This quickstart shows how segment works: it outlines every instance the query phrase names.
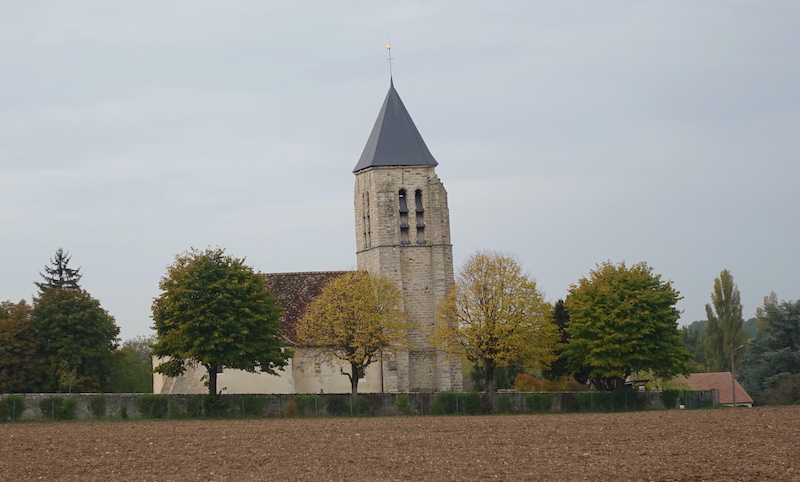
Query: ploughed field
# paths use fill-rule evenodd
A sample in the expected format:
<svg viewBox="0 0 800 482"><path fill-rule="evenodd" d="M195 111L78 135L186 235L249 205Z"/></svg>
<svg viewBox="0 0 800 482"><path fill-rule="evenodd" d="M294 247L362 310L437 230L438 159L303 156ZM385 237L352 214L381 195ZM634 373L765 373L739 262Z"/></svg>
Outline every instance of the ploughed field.
<svg viewBox="0 0 800 482"><path fill-rule="evenodd" d="M0 480L133 480L137 481L256 480L362 480L367 481L410 480L715 480L800 480L800 407L762 408L747 409L681 410L626 413L487 416L275 419L198 421L29 423L0 424Z"/></svg>

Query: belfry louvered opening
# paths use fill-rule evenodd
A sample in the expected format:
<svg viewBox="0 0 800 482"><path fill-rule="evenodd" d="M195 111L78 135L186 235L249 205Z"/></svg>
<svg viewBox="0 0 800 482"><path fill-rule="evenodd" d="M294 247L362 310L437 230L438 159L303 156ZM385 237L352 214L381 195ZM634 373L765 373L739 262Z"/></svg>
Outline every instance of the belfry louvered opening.
<svg viewBox="0 0 800 482"><path fill-rule="evenodd" d="M416 232L416 240L417 244L426 244L425 235L424 209L423 204L422 191L418 189L415 192L415 200Z"/></svg>
<svg viewBox="0 0 800 482"><path fill-rule="evenodd" d="M407 204L406 189L399 189L399 199L400 231L400 245L410 245L409 231L408 214L409 212Z"/></svg>

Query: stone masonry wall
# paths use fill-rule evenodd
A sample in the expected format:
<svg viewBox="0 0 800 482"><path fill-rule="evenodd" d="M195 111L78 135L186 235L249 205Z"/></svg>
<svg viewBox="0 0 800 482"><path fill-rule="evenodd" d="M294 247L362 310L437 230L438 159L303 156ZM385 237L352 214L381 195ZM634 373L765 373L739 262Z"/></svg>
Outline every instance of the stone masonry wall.
<svg viewBox="0 0 800 482"><path fill-rule="evenodd" d="M204 402L204 395L102 394L44 394L20 394L26 404L21 421L51 420L51 413L40 408L40 401L54 397L71 398L76 401L75 419L80 420L100 419L111 420L143 418L138 409L139 397L161 398L168 409L162 414L162 418L176 419L192 417L188 412L189 405L197 407ZM257 417L324 416L351 416L356 414L350 412L349 395L317 394L232 394L221 396L225 407L224 411L214 415L225 417ZM412 392L407 394L391 393L362 393L358 397L368 399L369 411L359 415L387 416L396 415L430 415L438 394L430 392ZM476 394L480 399L480 413L510 413L525 414L533 411L525 401L531 392L505 392L492 395L484 393ZM609 411L605 406L592 407L590 403L568 409L568 400L574 401L577 396L589 397L609 394L593 392L550 392L550 406L536 412L577 412ZM645 392L636 394L642 400L628 407L622 406L622 410L647 410L664 408L660 392ZM92 398L103 396L106 402L105 415L98 417L92 413L90 406ZM700 393L707 399L714 400L714 392L695 392L687 391L682 395L695 400ZM254 406L260 408L256 414L253 410ZM0 426L8 421L0 419ZM196 414L195 417L202 418L204 414ZM0 401L7 396L0 394ZM686 408L699 408L700 406L690 406Z"/></svg>
<svg viewBox="0 0 800 482"><path fill-rule="evenodd" d="M385 377L387 389L402 391L427 390L461 390L460 362L445 358L434 349L429 340L438 305L453 285L453 264L446 190L436 175L433 166L414 167L391 167L373 168L357 173L354 197L358 268L387 278L402 290L404 301L404 307L417 325L410 337L414 348L408 353L397 357ZM401 219L399 194L401 189L405 191L407 218ZM416 192L421 191L422 210L418 210ZM408 222L404 232L402 222Z"/></svg>

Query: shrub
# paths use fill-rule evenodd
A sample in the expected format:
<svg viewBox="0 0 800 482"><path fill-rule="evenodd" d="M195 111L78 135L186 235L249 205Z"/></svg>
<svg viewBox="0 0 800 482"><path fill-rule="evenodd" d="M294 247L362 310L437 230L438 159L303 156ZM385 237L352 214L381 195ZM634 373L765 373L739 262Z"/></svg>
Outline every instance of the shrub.
<svg viewBox="0 0 800 482"><path fill-rule="evenodd" d="M63 397L48 397L40 400L39 405L40 410L43 416L52 420L56 420L59 419L63 402Z"/></svg>
<svg viewBox="0 0 800 482"><path fill-rule="evenodd" d="M763 401L770 405L791 405L800 400L800 374L790 375L792 374L784 373L772 381L771 386L762 395Z"/></svg>
<svg viewBox="0 0 800 482"><path fill-rule="evenodd" d="M513 388L517 391L531 392L554 391L574 391L585 390L585 386L578 383L570 376L559 377L553 380L545 379L539 379L527 373L520 373L515 377Z"/></svg>
<svg viewBox="0 0 800 482"><path fill-rule="evenodd" d="M122 405L120 408L120 417L122 420L126 420L129 418L128 414L128 410L126 405Z"/></svg>
<svg viewBox="0 0 800 482"><path fill-rule="evenodd" d="M525 406L530 412L537 413L546 413L551 411L554 397L553 394L537 393L532 393L525 396Z"/></svg>
<svg viewBox="0 0 800 482"><path fill-rule="evenodd" d="M1 412L0 415L0 421L4 421L9 418L12 421L16 421L20 420L25 409L25 405L24 398L19 395L9 395L1 402L5 407L5 416ZM0 407L0 412L3 410Z"/></svg>
<svg viewBox="0 0 800 482"><path fill-rule="evenodd" d="M586 390L587 386L578 382L571 376L562 376L564 377L559 377L553 380L543 380L543 387L542 391L558 391L562 392L573 391L579 391Z"/></svg>
<svg viewBox="0 0 800 482"><path fill-rule="evenodd" d="M338 416L356 416L369 414L370 408L370 403L367 398L360 396L357 398L355 404L352 403L352 396L337 396L328 396L325 403L329 415Z"/></svg>
<svg viewBox="0 0 800 482"><path fill-rule="evenodd" d="M666 409L672 409L676 408L679 399L681 394L681 390L675 389L666 389L661 392L661 400L663 404Z"/></svg>
<svg viewBox="0 0 800 482"><path fill-rule="evenodd" d="M590 393L591 399L591 406L586 407L586 411L601 412L610 412L619 410L624 408L626 401L625 394L619 399L619 394L624 391L621 390L617 390L612 392L607 392L603 391ZM621 399L622 406L619 405Z"/></svg>
<svg viewBox="0 0 800 482"><path fill-rule="evenodd" d="M347 396L331 396L327 397L326 405L328 414L337 416L346 415L350 414L348 401L349 397Z"/></svg>
<svg viewBox="0 0 800 482"><path fill-rule="evenodd" d="M317 416L325 403L324 398L317 395L298 395L293 398L300 416Z"/></svg>
<svg viewBox="0 0 800 482"><path fill-rule="evenodd" d="M259 417L263 415L264 409L264 397L256 396L244 396L240 398L241 414L244 416L252 416Z"/></svg>
<svg viewBox="0 0 800 482"><path fill-rule="evenodd" d="M52 396L41 400L39 403L40 410L43 416L52 420L71 420L75 418L77 403L75 399L56 396Z"/></svg>
<svg viewBox="0 0 800 482"><path fill-rule="evenodd" d="M100 419L105 417L106 413L106 399L105 395L96 395L89 398L89 404L90 410L94 417Z"/></svg>
<svg viewBox="0 0 800 482"><path fill-rule="evenodd" d="M360 396L357 397L355 405L352 404L352 398L348 396L348 400L347 402L349 413L355 416L361 416L369 414L370 408L370 403L368 399L364 397Z"/></svg>
<svg viewBox="0 0 800 482"><path fill-rule="evenodd" d="M179 419L184 417L184 412L181 406L174 398L170 398L168 402L168 408L167 417L171 419Z"/></svg>
<svg viewBox="0 0 800 482"><path fill-rule="evenodd" d="M76 399L72 398L65 398L62 405L61 412L61 420L71 420L75 419L77 404Z"/></svg>
<svg viewBox="0 0 800 482"><path fill-rule="evenodd" d="M214 394L207 394L202 396L202 402L204 409L205 415L212 418L221 417L225 414L228 408L228 401L225 396Z"/></svg>
<svg viewBox="0 0 800 482"><path fill-rule="evenodd" d="M406 394L399 394L395 402L395 406L399 413L406 415L411 414L411 409L409 400L409 396Z"/></svg>
<svg viewBox="0 0 800 482"><path fill-rule="evenodd" d="M192 418L199 418L204 416L204 409L201 396L194 396L189 398L185 399L185 410L187 415Z"/></svg>
<svg viewBox="0 0 800 482"><path fill-rule="evenodd" d="M7 421L9 416L8 409L7 401L4 399L0 399L0 423L4 423Z"/></svg>
<svg viewBox="0 0 800 482"><path fill-rule="evenodd" d="M611 392L614 398L614 408L619 411L624 411L641 410L645 409L647 405L647 398L639 395L639 392L632 389L621 389L619 390L615 390Z"/></svg>
<svg viewBox="0 0 800 482"><path fill-rule="evenodd" d="M165 417L168 412L168 399L167 395L141 395L136 398L137 407L141 416L144 418L155 419L160 419Z"/></svg>
<svg viewBox="0 0 800 482"><path fill-rule="evenodd" d="M560 396L560 412L578 412L578 403L577 398L575 393L562 393Z"/></svg>
<svg viewBox="0 0 800 482"><path fill-rule="evenodd" d="M431 414L437 415L462 414L474 415L481 413L481 399L477 392L462 393L456 392L438 392L431 406Z"/></svg>
<svg viewBox="0 0 800 482"><path fill-rule="evenodd" d="M513 386L514 390L519 391L528 392L541 391L541 386L539 380L533 376L529 374L525 373L519 373L515 378Z"/></svg>
<svg viewBox="0 0 800 482"><path fill-rule="evenodd" d="M497 401L497 409L498 413L504 414L508 414L513 413L513 408L512 404L511 399L508 395L504 394L499 397Z"/></svg>
<svg viewBox="0 0 800 482"><path fill-rule="evenodd" d="M284 417L289 418L295 418L299 416L299 411L297 407L296 403L294 399L290 399L284 407L283 411Z"/></svg>

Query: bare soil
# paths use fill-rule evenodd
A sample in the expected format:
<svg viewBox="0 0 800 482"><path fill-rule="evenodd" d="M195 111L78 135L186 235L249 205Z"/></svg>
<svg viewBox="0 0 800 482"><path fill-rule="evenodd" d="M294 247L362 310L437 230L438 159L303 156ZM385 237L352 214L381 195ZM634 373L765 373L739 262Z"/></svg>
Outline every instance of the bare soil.
<svg viewBox="0 0 800 482"><path fill-rule="evenodd" d="M385 481L398 480L431 481L460 480L687 480L691 481L762 480L800 480L800 407L681 410L629 413L492 416L286 419L203 421L39 423L0 424L0 480L75 480L90 481L123 480L150 481L243 480Z"/></svg>

